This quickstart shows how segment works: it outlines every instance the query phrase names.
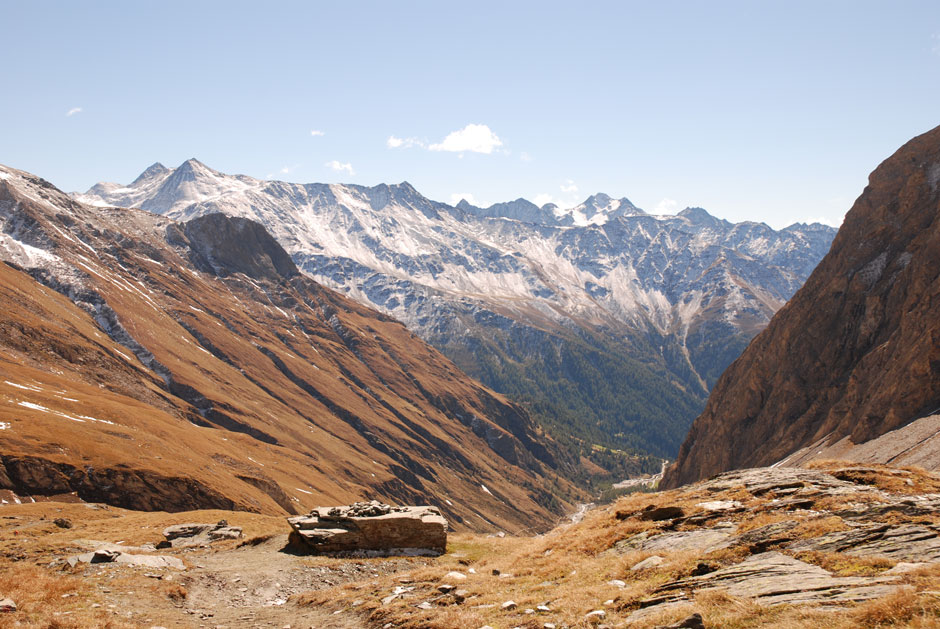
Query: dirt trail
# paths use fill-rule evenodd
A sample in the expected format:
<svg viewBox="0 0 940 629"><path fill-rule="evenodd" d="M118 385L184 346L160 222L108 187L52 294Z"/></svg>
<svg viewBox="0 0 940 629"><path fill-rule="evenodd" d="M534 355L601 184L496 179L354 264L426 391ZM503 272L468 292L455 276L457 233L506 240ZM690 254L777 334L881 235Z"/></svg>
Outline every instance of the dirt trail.
<svg viewBox="0 0 940 629"><path fill-rule="evenodd" d="M367 627L353 614L330 615L318 610L299 607L289 600L293 595L408 570L423 564L424 560L399 558L381 559L340 559L298 556L281 550L286 546L287 535L278 535L260 544L225 550L209 550L186 557L192 566L176 579L188 592L179 612L188 616L189 626L220 627L285 627L355 629Z"/></svg>

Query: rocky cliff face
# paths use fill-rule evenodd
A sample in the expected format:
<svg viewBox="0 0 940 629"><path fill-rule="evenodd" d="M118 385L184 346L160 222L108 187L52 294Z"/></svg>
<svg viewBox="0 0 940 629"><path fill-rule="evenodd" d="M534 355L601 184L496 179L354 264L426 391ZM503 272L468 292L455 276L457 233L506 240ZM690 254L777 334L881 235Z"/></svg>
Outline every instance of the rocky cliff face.
<svg viewBox="0 0 940 629"><path fill-rule="evenodd" d="M871 173L869 183L845 219L831 249L803 287L719 379L702 414L694 423L682 447L676 464L667 471L663 486L674 487L729 469L773 464L811 443L824 447L843 440L854 445L864 443L936 411L940 405L940 127L910 141Z"/></svg>
<svg viewBox="0 0 940 629"><path fill-rule="evenodd" d="M181 223L144 211L84 206L33 175L0 166L0 321L0 488L24 496L70 495L132 508L173 510L220 507L272 513L301 513L319 505L374 498L388 502L436 505L457 528L514 530L523 527L546 528L569 506L564 495L579 495L559 474L554 446L523 409L475 382L396 321L325 288L299 272L283 248L257 222L213 213ZM155 167L142 178L148 182L167 174Z"/></svg>

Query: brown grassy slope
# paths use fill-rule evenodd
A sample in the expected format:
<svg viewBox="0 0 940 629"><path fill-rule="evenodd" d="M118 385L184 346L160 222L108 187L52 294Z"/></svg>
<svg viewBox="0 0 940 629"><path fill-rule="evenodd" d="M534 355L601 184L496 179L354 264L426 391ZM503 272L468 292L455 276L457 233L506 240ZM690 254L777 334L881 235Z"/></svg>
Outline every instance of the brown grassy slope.
<svg viewBox="0 0 940 629"><path fill-rule="evenodd" d="M871 174L868 185L848 214L829 252L800 290L719 379L701 416L695 420L672 468L668 469L662 486L672 487L704 478L724 470L773 464L800 448L824 439L831 444L846 436L854 443L863 443L935 410L940 404L940 176L940 126L908 142Z"/></svg>
<svg viewBox="0 0 940 629"><path fill-rule="evenodd" d="M9 385L0 381L0 420L11 425L0 433L0 452L11 484L24 491L50 493L71 489L89 498L140 508L228 507L266 512L303 511L315 506L365 498L437 504L457 528L516 530L550 525L566 505L556 500L551 511L546 486L571 491L552 469L555 464L542 436L522 410L474 382L396 322L356 304L302 277L219 275L195 267L192 243L172 222L140 211L81 207L41 180L19 173L0 183L0 201L22 238L55 254L71 270L72 287L64 287L61 272L52 280L38 270L31 273L74 297L71 301L7 266L1 272L0 368ZM135 357L120 329L109 338L87 311L121 327L139 348ZM56 412L115 422L71 421Z"/></svg>

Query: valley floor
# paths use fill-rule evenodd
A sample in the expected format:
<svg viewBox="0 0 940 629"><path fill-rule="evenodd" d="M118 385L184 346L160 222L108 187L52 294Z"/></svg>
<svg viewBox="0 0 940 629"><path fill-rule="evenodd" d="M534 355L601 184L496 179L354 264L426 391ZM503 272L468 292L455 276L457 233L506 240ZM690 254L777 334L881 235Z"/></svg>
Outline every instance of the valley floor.
<svg viewBox="0 0 940 629"><path fill-rule="evenodd" d="M668 492L632 494L607 507L590 510L581 522L563 525L544 535L532 537L451 534L447 554L437 558L344 558L297 556L286 549L288 525L282 518L238 512L143 513L92 504L50 502L0 505L0 599L11 598L18 610L0 613L0 627L229 627L443 628L644 627L940 627L940 479L921 470L833 463L822 469L777 468L731 472L707 481ZM222 519L243 528L244 537L191 548L154 549L165 527L185 522L214 522ZM68 557L115 544L126 552L179 558L184 569L107 563L69 565Z"/></svg>

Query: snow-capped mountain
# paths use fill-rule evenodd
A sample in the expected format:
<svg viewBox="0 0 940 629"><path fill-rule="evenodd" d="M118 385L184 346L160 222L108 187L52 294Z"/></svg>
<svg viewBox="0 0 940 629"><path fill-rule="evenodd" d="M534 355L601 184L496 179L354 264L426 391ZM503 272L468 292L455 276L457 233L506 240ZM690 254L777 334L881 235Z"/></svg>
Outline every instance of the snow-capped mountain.
<svg viewBox="0 0 940 629"><path fill-rule="evenodd" d="M128 186L101 183L76 198L94 205L138 206L180 221L218 211L263 223L306 274L398 319L487 384L527 402L543 421L586 440L671 456L715 379L803 282L828 249L837 230L814 223L775 230L762 223L728 223L699 208L688 208L677 215L651 216L624 199L596 193L574 208L539 207L523 199L479 209L463 201L455 207L427 199L407 183L369 187L334 184L298 184L222 174L193 159L172 170L156 163Z"/></svg>

